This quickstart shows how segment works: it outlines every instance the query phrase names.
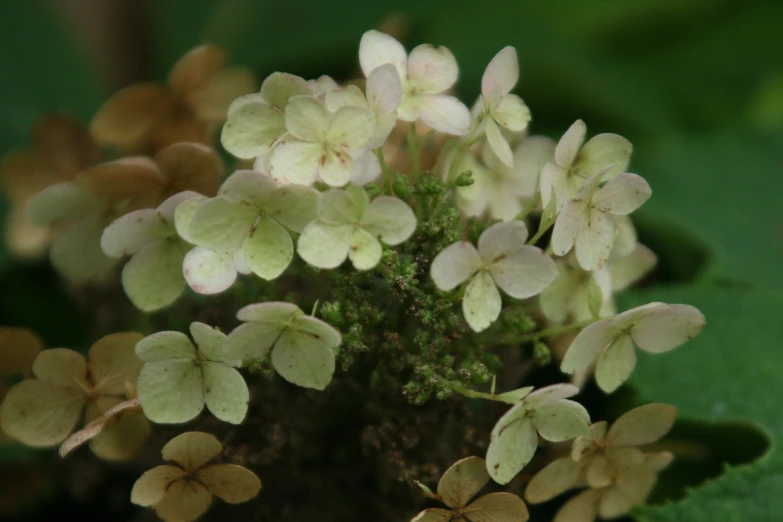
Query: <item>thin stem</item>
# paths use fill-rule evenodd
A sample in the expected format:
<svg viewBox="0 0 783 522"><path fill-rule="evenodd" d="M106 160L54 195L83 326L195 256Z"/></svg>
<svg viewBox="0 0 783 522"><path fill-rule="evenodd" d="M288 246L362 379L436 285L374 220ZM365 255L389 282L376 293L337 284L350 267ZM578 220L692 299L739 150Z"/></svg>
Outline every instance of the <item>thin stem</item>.
<svg viewBox="0 0 783 522"><path fill-rule="evenodd" d="M534 341L544 337L547 337L569 333L580 330L594 322L595 322L594 318L589 320L568 325L557 325L539 331L517 336L501 338L498 341L503 344L516 344L529 341Z"/></svg>
<svg viewBox="0 0 783 522"><path fill-rule="evenodd" d="M541 200L540 192L537 191L534 196L529 203L525 204L523 209L514 219L522 221L537 207Z"/></svg>
<svg viewBox="0 0 783 522"><path fill-rule="evenodd" d="M420 154L418 138L415 127L415 122L411 122L408 129L407 138L407 143L411 156L413 169L414 179L418 179L421 173L420 158Z"/></svg>
<svg viewBox="0 0 783 522"><path fill-rule="evenodd" d="M448 385L452 390L465 396L470 398L490 400L497 401L496 395L492 393L485 393L470 389L466 387L460 383L455 381L447 381Z"/></svg>
<svg viewBox="0 0 783 522"><path fill-rule="evenodd" d="M542 223L535 235L526 243L529 245L534 245L551 227L555 222L553 221L549 223Z"/></svg>
<svg viewBox="0 0 783 522"><path fill-rule="evenodd" d="M375 151L377 157L382 170L383 176L383 191L389 195L393 195L392 182L392 172L390 168L386 162L382 147L378 147Z"/></svg>
<svg viewBox="0 0 783 522"><path fill-rule="evenodd" d="M458 169L469 149L474 143L474 136L484 118L484 114L482 113L474 120L473 125L466 138L459 146L455 157L450 166L446 182L448 184L454 181L458 173Z"/></svg>

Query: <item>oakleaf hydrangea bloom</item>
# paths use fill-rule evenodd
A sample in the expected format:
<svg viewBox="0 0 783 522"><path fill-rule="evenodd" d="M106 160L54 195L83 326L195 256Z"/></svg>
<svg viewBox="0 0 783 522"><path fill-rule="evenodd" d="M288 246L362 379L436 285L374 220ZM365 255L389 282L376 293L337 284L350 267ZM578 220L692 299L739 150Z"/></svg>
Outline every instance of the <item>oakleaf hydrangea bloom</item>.
<svg viewBox="0 0 783 522"><path fill-rule="evenodd" d="M333 89L326 93L325 98L326 108L332 113L336 112L343 106L353 106L371 110L375 114L376 128L373 137L368 144L369 148L374 149L383 145L391 132L397 120L396 110L400 104L402 95L400 78L393 64L387 64L374 69L368 76L366 82L366 95L356 86L350 85L342 89Z"/></svg>
<svg viewBox="0 0 783 522"><path fill-rule="evenodd" d="M221 142L227 151L240 159L253 159L266 154L286 135L285 111L290 98L294 96L311 94L310 86L303 78L290 74L275 72L264 81L259 93L249 94L236 99L228 108L228 115L221 134Z"/></svg>
<svg viewBox="0 0 783 522"><path fill-rule="evenodd" d="M364 153L375 133L375 114L369 109L347 105L341 107L333 113L329 112L324 102L311 96L297 96L290 99L285 112L285 125L293 139L288 139L276 146L270 157L269 164L269 172L274 179L281 183L295 183L309 186L319 179L332 186L343 186L351 180L359 167L355 159Z"/></svg>
<svg viewBox="0 0 783 522"><path fill-rule="evenodd" d="M464 104L454 97L443 93L454 85L458 76L458 67L453 54L446 48L423 44L414 48L408 57L402 44L392 37L378 31L370 30L363 35L360 43L359 54L360 64L364 75L368 78L375 69L386 64L393 64L400 77L402 89L402 100L397 110L397 117L402 120L412 122L420 120L430 127L438 131L455 135L464 135L468 133L471 122L470 112Z"/></svg>
<svg viewBox="0 0 783 522"><path fill-rule="evenodd" d="M575 247L576 256L580 266L586 270L593 270L603 267L610 256L617 228L614 215L627 215L639 208L651 196L651 189L645 180L639 176L627 173L616 176L599 189L599 185L605 174L602 170L582 185L574 198L568 200L563 207L554 226L551 243L553 252L561 257Z"/></svg>
<svg viewBox="0 0 783 522"><path fill-rule="evenodd" d="M135 483L131 492L131 502L137 505L153 508L158 516L166 522L192 522L201 516L209 507L212 501L213 495L230 504L246 502L257 495L261 488L261 482L253 472L239 465L226 463L208 464L222 453L223 447L214 435L200 432L185 432L170 440L161 450L163 460L174 463L158 466L145 472Z"/></svg>
<svg viewBox="0 0 783 522"><path fill-rule="evenodd" d="M274 368L285 380L302 387L322 390L330 383L335 367L335 349L343 342L340 333L334 328L322 320L307 315L296 305L284 302L269 302L244 306L237 314L237 318L245 323L239 326L229 335L226 349L230 356L239 359L259 359L271 354L270 359Z"/></svg>
<svg viewBox="0 0 783 522"><path fill-rule="evenodd" d="M226 350L226 335L203 323L195 322L190 324L190 332L196 347L184 333L173 331L164 331L153 334L139 341L135 348L137 357L145 363L140 372L137 383L137 394L145 416L153 422L176 424L186 422L196 417L205 406L219 419L232 424L240 424L247 413L249 394L244 378L235 368L241 366L241 360L231 359Z"/></svg>
<svg viewBox="0 0 783 522"><path fill-rule="evenodd" d="M325 269L336 268L349 258L356 269L367 270L377 265L381 258L382 248L379 239L385 243L394 246L408 239L413 233L416 227L416 218L411 208L400 199L388 196L377 197L371 203L365 189L350 184L345 190L333 189L323 194L317 208L318 218L305 227L297 242L297 251L300 257L313 266Z"/></svg>
<svg viewBox="0 0 783 522"><path fill-rule="evenodd" d="M578 387L567 384L555 384L535 391L523 398L500 418L493 428L486 459L487 470L492 478L500 484L508 484L532 458L538 445L538 436L552 442L560 442L574 438L587 431L590 422L589 415L583 406L567 399L579 393Z"/></svg>
<svg viewBox="0 0 783 522"><path fill-rule="evenodd" d="M586 127L583 121L577 120L566 132L556 146L554 161L544 166L541 178L541 193L543 205L547 206L551 198L555 198L558 211L567 200L571 199L585 180L603 172L602 182L626 171L632 151L632 144L621 136L614 134L598 134L585 143Z"/></svg>
<svg viewBox="0 0 783 522"><path fill-rule="evenodd" d="M448 291L469 280L463 299L463 313L468 324L476 333L485 330L498 318L502 305L501 297L498 287L512 297L522 299L537 295L553 282L558 273L553 261L537 247L525 245L528 230L522 221L510 221L493 225L484 231L478 240L478 249L466 241L454 243L439 253L433 260L430 271L433 280L439 289Z"/></svg>
<svg viewBox="0 0 783 522"><path fill-rule="evenodd" d="M306 225L315 218L315 210L320 194L313 188L297 185L278 186L269 176L255 171L240 170L236 172L224 182L217 197L203 203L192 216L188 229L189 236L196 245L213 251L234 253L240 251L249 268L258 276L267 280L275 279L287 268L293 257L294 245L287 228L300 233Z"/></svg>
<svg viewBox="0 0 783 522"><path fill-rule="evenodd" d="M558 270L558 275L554 282L539 295L539 304L544 315L553 323L561 324L569 320L576 323L604 315L614 315L614 308L612 300L612 289L611 276L608 268L589 272L582 269L575 262L572 256L555 260Z"/></svg>
<svg viewBox="0 0 783 522"><path fill-rule="evenodd" d="M443 475L438 483L437 494L433 494L426 486L419 484L428 496L441 502L451 509L433 508L425 509L412 519L411 522L442 522L461 519L498 522L526 522L530 517L525 503L516 495L504 492L490 493L471 502L477 493L486 486L490 479L484 460L477 457L468 457L453 464Z"/></svg>
<svg viewBox="0 0 783 522"><path fill-rule="evenodd" d="M595 375L598 386L607 393L611 393L627 380L636 365L635 346L650 353L662 353L672 350L698 334L705 324L704 316L693 306L680 304L650 303L627 311L610 319L596 321L580 332L570 345L561 365L561 370L570 373L587 369L597 360Z"/></svg>
<svg viewBox="0 0 783 522"><path fill-rule="evenodd" d="M521 132L525 130L531 118L529 110L520 97L510 93L519 79L519 68L516 50L509 46L502 49L489 63L482 78L480 103L485 116L484 125L487 141L489 145L502 163L509 167L513 167L513 157L511 147L500 131L499 125L513 132Z"/></svg>

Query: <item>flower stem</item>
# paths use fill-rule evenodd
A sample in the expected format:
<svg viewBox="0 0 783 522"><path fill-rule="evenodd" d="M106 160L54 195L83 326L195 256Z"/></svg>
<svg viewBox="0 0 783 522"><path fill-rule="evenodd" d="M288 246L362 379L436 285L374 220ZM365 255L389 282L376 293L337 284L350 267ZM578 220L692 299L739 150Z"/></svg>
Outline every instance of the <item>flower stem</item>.
<svg viewBox="0 0 783 522"><path fill-rule="evenodd" d="M375 148L375 153L379 161L382 170L383 176L383 192L389 195L393 195L392 182L393 184L392 176L392 172L390 168L386 162L382 147Z"/></svg>
<svg viewBox="0 0 783 522"><path fill-rule="evenodd" d="M457 176L459 167L468 151L474 143L474 137L483 119L484 115L483 113L474 120L472 127L464 141L459 146L453 161L451 163L446 181L447 185L453 183Z"/></svg>
<svg viewBox="0 0 783 522"><path fill-rule="evenodd" d="M407 138L407 143L410 153L412 162L414 179L418 179L421 173L420 154L418 138L415 127L415 122L411 122L408 129Z"/></svg>
<svg viewBox="0 0 783 522"><path fill-rule="evenodd" d="M446 381L449 388L458 393L465 396L470 398L490 400L501 402L504 401L499 401L494 393L487 393L481 392L467 388L462 384L456 381Z"/></svg>
<svg viewBox="0 0 783 522"><path fill-rule="evenodd" d="M565 325L556 325L539 331L521 335L504 337L497 340L500 344L517 344L530 341L534 341L544 337L548 337L578 331L595 322L597 320L591 319L586 321Z"/></svg>

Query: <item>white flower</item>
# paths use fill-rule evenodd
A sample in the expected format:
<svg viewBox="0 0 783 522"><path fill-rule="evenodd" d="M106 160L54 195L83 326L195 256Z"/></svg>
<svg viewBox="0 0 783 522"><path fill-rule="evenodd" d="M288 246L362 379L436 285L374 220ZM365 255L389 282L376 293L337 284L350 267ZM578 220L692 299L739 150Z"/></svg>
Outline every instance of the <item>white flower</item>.
<svg viewBox="0 0 783 522"><path fill-rule="evenodd" d="M228 110L228 115L221 134L221 141L226 150L238 158L251 159L267 153L286 135L285 110L290 98L294 96L311 94L311 88L303 78L290 74L275 72L263 82L260 92L243 96L233 101Z"/></svg>
<svg viewBox="0 0 783 522"><path fill-rule="evenodd" d="M498 158L508 167L513 167L513 157L511 147L502 134L499 125L513 132L521 132L525 130L531 118L529 109L520 97L510 93L519 79L519 68L516 50L509 46L502 49L489 63L483 75L480 102L484 112L487 117L484 123L487 141Z"/></svg>
<svg viewBox="0 0 783 522"><path fill-rule="evenodd" d="M463 313L468 324L476 333L485 330L499 317L502 303L498 286L513 298L524 299L540 293L555 279L558 272L554 262L537 247L526 246L527 228L522 221L510 221L493 225L484 231L478 240L478 249L468 242L454 243L439 253L433 260L430 271L434 283L440 290L451 290L469 279L463 299Z"/></svg>
<svg viewBox="0 0 783 522"><path fill-rule="evenodd" d="M487 470L492 478L500 484L508 484L532 458L538 446L538 436L552 442L560 442L574 438L586 432L589 428L590 418L586 409L582 405L566 399L577 394L578 388L569 384L555 384L532 392L505 413L498 421L492 430L490 444L487 451L486 460Z"/></svg>
<svg viewBox="0 0 783 522"><path fill-rule="evenodd" d="M323 75L318 78L313 80L308 80L307 82L311 90L313 96L323 100L328 92L341 88L340 86L334 79L327 75Z"/></svg>
<svg viewBox="0 0 783 522"><path fill-rule="evenodd" d="M382 196L375 198L371 203L365 190L355 185L350 185L344 190L333 189L324 193L317 207L318 218L306 226L299 237L297 248L298 255L309 264L316 267L326 269L336 268L349 258L356 269L367 270L377 265L381 258L382 248L378 239L389 245L397 245L408 239L416 228L416 218L411 208L403 201L394 197Z"/></svg>
<svg viewBox="0 0 783 522"><path fill-rule="evenodd" d="M575 322L581 322L599 316L614 315L615 311L612 296L611 276L608 269L603 269L590 272L581 269L572 258L556 259L556 264L559 270L559 275L555 280L539 297L539 303L542 311L548 320L557 324L561 324L568 320Z"/></svg>
<svg viewBox="0 0 783 522"><path fill-rule="evenodd" d="M651 189L644 179L634 174L624 173L612 179L599 189L599 185L605 175L603 170L585 182L580 188L575 197L567 201L560 212L554 227L551 244L553 252L560 256L565 255L575 246L577 259L581 267L587 270L593 270L603 267L609 257L614 243L616 228L615 215L627 215L639 208L651 196Z"/></svg>
<svg viewBox="0 0 783 522"><path fill-rule="evenodd" d="M635 346L650 353L661 353L674 349L699 333L705 324L704 316L694 307L681 304L652 303L629 310L610 319L597 321L588 326L578 334L571 344L561 364L561 370L569 374L589 368L598 359L595 375L597 384L605 392L610 393L619 387L631 375L636 363Z"/></svg>
<svg viewBox="0 0 783 522"><path fill-rule="evenodd" d="M568 199L572 198L584 181L600 172L604 172L602 181L606 181L626 171L632 150L632 144L621 136L614 134L598 134L585 143L586 127L583 121L577 120L566 132L558 143L555 150L554 161L545 165L541 175L541 194L544 207L548 204L551 198L555 198L558 212Z"/></svg>
<svg viewBox="0 0 783 522"><path fill-rule="evenodd" d="M468 133L471 122L470 111L457 98L443 93L452 87L457 80L458 68L452 53L444 47L436 47L427 44L416 46L408 57L403 46L391 36L371 29L363 35L360 44L359 57L362 70L367 78L377 68L387 64L393 64L400 77L402 89L402 101L397 110L397 117L402 120L412 122L419 119L430 127L438 131L455 135L464 135Z"/></svg>
<svg viewBox="0 0 783 522"><path fill-rule="evenodd" d="M287 268L293 257L294 245L287 228L299 233L315 216L315 208L320 195L314 188L297 185L277 186L273 180L264 174L254 171L242 170L236 172L224 182L217 197L204 202L193 214L188 229L189 238L198 246L221 252L241 252L250 269L261 278L268 280L275 279Z"/></svg>
<svg viewBox="0 0 783 522"><path fill-rule="evenodd" d="M323 102L310 96L295 96L289 100L285 113L285 124L288 131L295 139L288 139L276 146L269 159L269 174L280 184L294 183L302 185L311 185L319 179L332 186L342 186L350 182L357 167L356 157L364 153L375 132L375 115L371 110L353 106L343 106L331 115Z"/></svg>

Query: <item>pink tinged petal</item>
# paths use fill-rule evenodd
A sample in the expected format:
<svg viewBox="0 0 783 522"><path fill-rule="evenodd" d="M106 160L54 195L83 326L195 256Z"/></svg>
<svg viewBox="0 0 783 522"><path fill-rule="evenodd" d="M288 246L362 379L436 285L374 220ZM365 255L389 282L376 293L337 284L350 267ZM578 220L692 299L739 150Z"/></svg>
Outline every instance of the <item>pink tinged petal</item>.
<svg viewBox="0 0 783 522"><path fill-rule="evenodd" d="M285 112L285 122L287 130L296 138L303 141L320 143L324 141L329 127L329 115L325 104L319 100L310 96L295 96L290 99Z"/></svg>
<svg viewBox="0 0 783 522"><path fill-rule="evenodd" d="M125 255L134 254L150 244L169 237L174 231L158 214L155 209L144 209L129 213L113 221L103 232L101 239L101 249L110 257L120 257Z"/></svg>
<svg viewBox="0 0 783 522"><path fill-rule="evenodd" d="M651 195L651 190L647 182L641 177L637 175L628 173L624 173L608 181L594 196L592 200L593 206L600 210L614 214L623 215L627 215L638 209Z"/></svg>
<svg viewBox="0 0 783 522"><path fill-rule="evenodd" d="M471 120L470 114L466 106L456 98L449 95L438 94L434 95L419 95L418 105L419 113L419 118L428 126L438 131L445 133L459 136L467 134L470 128Z"/></svg>
<svg viewBox="0 0 783 522"><path fill-rule="evenodd" d="M362 186L378 179L381 173L381 167L378 158L371 150L368 150L354 159L354 170L351 176L350 182L355 185ZM385 136L381 142L385 141Z"/></svg>
<svg viewBox="0 0 783 522"><path fill-rule="evenodd" d="M481 497L466 507L463 511L465 517L471 522L526 522L529 518L529 514L526 506L523 500L515 494L503 492L489 494Z"/></svg>
<svg viewBox="0 0 783 522"><path fill-rule="evenodd" d="M183 264L183 271L186 282L196 293L209 295L221 293L229 288L236 281L237 273L234 261L234 254L228 253L219 253L200 247L196 247L186 254Z"/></svg>
<svg viewBox="0 0 783 522"><path fill-rule="evenodd" d="M121 278L124 290L133 304L142 311L149 311L160 309L172 303L181 295L185 288L185 281L182 270L183 262L187 249L186 245L178 239L160 241L145 248L133 256L123 269Z"/></svg>
<svg viewBox="0 0 783 522"><path fill-rule="evenodd" d="M635 348L632 340L629 335L624 334L618 337L600 354L595 373L596 382L601 389L607 393L612 393L623 383L628 379L636 365L636 359Z"/></svg>
<svg viewBox="0 0 783 522"><path fill-rule="evenodd" d="M296 141L289 141L277 145L271 155L269 166L269 173L277 183L288 184L312 185L318 178L318 172L323 153L322 144Z"/></svg>
<svg viewBox="0 0 783 522"><path fill-rule="evenodd" d="M241 201L259 206L263 205L275 196L277 185L269 175L253 170L237 170L226 179L222 184L218 192L218 196L227 199L235 201Z"/></svg>
<svg viewBox="0 0 783 522"><path fill-rule="evenodd" d="M326 141L334 146L339 146L352 151L356 151L366 146L374 135L375 127L375 114L368 109L357 107L347 106L339 109L332 115L331 122L326 137Z"/></svg>
<svg viewBox="0 0 783 522"><path fill-rule="evenodd" d="M318 172L321 180L333 187L342 187L350 182L356 168L356 163L348 150L342 147L336 147L322 156Z"/></svg>
<svg viewBox="0 0 783 522"><path fill-rule="evenodd" d="M260 95L266 103L280 111L283 112L292 96L311 95L311 89L307 81L298 76L286 73L278 72L274 72L264 80L261 86Z"/></svg>
<svg viewBox="0 0 783 522"><path fill-rule="evenodd" d="M588 431L590 419L588 412L581 404L568 400L559 400L537 408L530 412L530 420L541 437L552 442L560 442L578 437Z"/></svg>
<svg viewBox="0 0 783 522"><path fill-rule="evenodd" d="M556 514L553 522L592 522L598 517L598 506L605 491L598 489L589 489L571 498Z"/></svg>
<svg viewBox="0 0 783 522"><path fill-rule="evenodd" d="M410 522L451 522L454 516L454 512L450 510L446 510L438 508L430 508L422 511L415 516Z"/></svg>
<svg viewBox="0 0 783 522"><path fill-rule="evenodd" d="M509 93L515 86L519 78L519 66L517 54L515 48L511 46L507 46L497 53L492 59L486 68L483 75L481 85L481 91L484 96L495 95L504 95Z"/></svg>
<svg viewBox="0 0 783 522"><path fill-rule="evenodd" d="M620 332L619 329L615 328L609 320L602 320L591 324L583 329L571 343L561 364L561 371L569 374L589 368L598 357L602 350L617 337Z"/></svg>
<svg viewBox="0 0 783 522"><path fill-rule="evenodd" d="M571 384L560 383L540 388L531 393L525 398L524 403L526 409L531 410L562 400L575 396L579 393L579 388Z"/></svg>
<svg viewBox="0 0 783 522"><path fill-rule="evenodd" d="M701 331L705 324L705 319L702 313L693 306L681 304L673 304L658 307L645 313L637 319L631 331L631 335L634 341L641 349L651 353L662 353L673 349L693 338Z"/></svg>
<svg viewBox="0 0 783 522"><path fill-rule="evenodd" d="M488 269L497 285L510 296L519 299L524 299L539 294L551 284L557 276L557 268L553 260L537 247L525 246L519 250L491 264Z"/></svg>
<svg viewBox="0 0 783 522"><path fill-rule="evenodd" d="M513 155L510 147L494 120L488 119L485 126L486 137L489 144L495 154L502 163L509 167L513 167Z"/></svg>
<svg viewBox="0 0 783 522"><path fill-rule="evenodd" d="M437 94L447 90L456 82L458 74L458 67L453 54L446 47L440 46L436 47L429 44L422 44L412 50L408 59L408 84L418 92L428 94Z"/></svg>
<svg viewBox="0 0 783 522"><path fill-rule="evenodd" d="M518 251L524 246L528 235L527 228L524 222L517 220L495 224L489 227L482 233L478 241L478 251L484 263L492 263L501 258L506 257Z"/></svg>
<svg viewBox="0 0 783 522"><path fill-rule="evenodd" d="M555 163L548 162L543 165L540 176L540 187L542 200L542 204L545 208L549 203L551 199L555 199L558 210L562 208L566 202L570 199L567 180L568 174L566 170Z"/></svg>
<svg viewBox="0 0 783 522"><path fill-rule="evenodd" d="M585 215L588 210L585 202L581 200L571 199L564 204L556 220L553 230L551 244L553 253L559 256L567 254L573 247L582 228Z"/></svg>
<svg viewBox="0 0 783 522"><path fill-rule="evenodd" d="M462 508L488 483L490 478L487 472L485 461L477 457L468 457L453 464L443 475L438 485L437 494L446 505L455 508Z"/></svg>
<svg viewBox="0 0 783 522"><path fill-rule="evenodd" d="M385 243L392 246L402 243L412 235L416 227L416 217L413 211L407 203L395 197L381 196L374 199L368 206L360 222L361 226L376 236Z"/></svg>
<svg viewBox="0 0 783 522"><path fill-rule="evenodd" d="M254 273L265 280L273 280L282 274L291 262L294 248L292 239L286 230L272 218L265 217L258 220L244 244L243 249L244 258Z"/></svg>
<svg viewBox="0 0 783 522"><path fill-rule="evenodd" d="M348 255L355 226L348 225L338 225L327 223L319 219L312 222L303 230L297 241L297 253L304 261L313 266L324 269L335 268L343 263Z"/></svg>
<svg viewBox="0 0 783 522"><path fill-rule="evenodd" d="M513 132L522 132L527 128L531 118L530 110L521 98L512 94L508 94L502 98L499 104L491 110L491 117L501 126Z"/></svg>
<svg viewBox="0 0 783 522"><path fill-rule="evenodd" d="M356 270L368 270L376 266L380 261L382 253L382 248L380 243L376 237L363 228L356 227L352 237L348 256Z"/></svg>
<svg viewBox="0 0 783 522"><path fill-rule="evenodd" d="M359 49L359 57L360 65L365 77L368 77L372 71L381 66L389 63L393 65L401 78L407 77L407 55L402 44L392 37L384 33L375 30L371 30L364 33L361 39Z"/></svg>
<svg viewBox="0 0 783 522"><path fill-rule="evenodd" d="M487 452L486 459L487 471L495 482L504 485L509 483L524 467L532 458L538 445L538 437L534 427L526 416L525 411L521 406L515 406L500 418L492 430L490 443Z"/></svg>
<svg viewBox="0 0 783 522"><path fill-rule="evenodd" d="M267 152L273 144L277 140L286 132L284 115L263 101L259 94L250 94L236 99L229 107L227 119L221 133L221 142L225 149L238 158L251 159Z"/></svg>
<svg viewBox="0 0 783 522"><path fill-rule="evenodd" d="M400 76L392 64L387 64L374 69L367 78L366 85L366 100L369 107L379 114L390 114L394 112L401 102L402 96L402 90Z"/></svg>
<svg viewBox="0 0 783 522"><path fill-rule="evenodd" d="M482 261L476 249L472 244L465 242L458 242L447 247L435 256L430 268L430 274L436 286L441 290L448 291L453 289L474 275L482 267Z"/></svg>
<svg viewBox="0 0 783 522"><path fill-rule="evenodd" d="M615 223L613 217L597 209L588 209L578 231L575 244L576 255L580 266L584 269L590 271L602 268L608 260L614 240L615 230Z"/></svg>
<svg viewBox="0 0 783 522"><path fill-rule="evenodd" d="M639 446L652 443L658 440L670 431L676 418L677 410L674 406L660 403L654 403L638 407L626 413L617 419L612 425L606 436L606 444L614 446Z"/></svg>
<svg viewBox="0 0 783 522"><path fill-rule="evenodd" d="M191 240L198 246L219 252L234 252L240 249L258 216L260 212L255 207L239 202L219 197L205 202L194 214L188 231Z"/></svg>
<svg viewBox="0 0 783 522"><path fill-rule="evenodd" d="M525 499L529 502L535 504L547 501L579 485L580 477L584 469L584 463L576 462L569 457L565 457L554 461L538 472L528 484L525 491Z"/></svg>
<svg viewBox="0 0 783 522"><path fill-rule="evenodd" d="M558 165L568 170L575 160L580 149L584 141L586 134L586 126L582 120L577 120L566 132L561 138L555 149L555 160Z"/></svg>
<svg viewBox="0 0 783 522"><path fill-rule="evenodd" d="M462 303L463 313L468 324L474 332L480 332L486 329L499 317L502 306L501 296L493 279L486 271L480 270L467 285Z"/></svg>

